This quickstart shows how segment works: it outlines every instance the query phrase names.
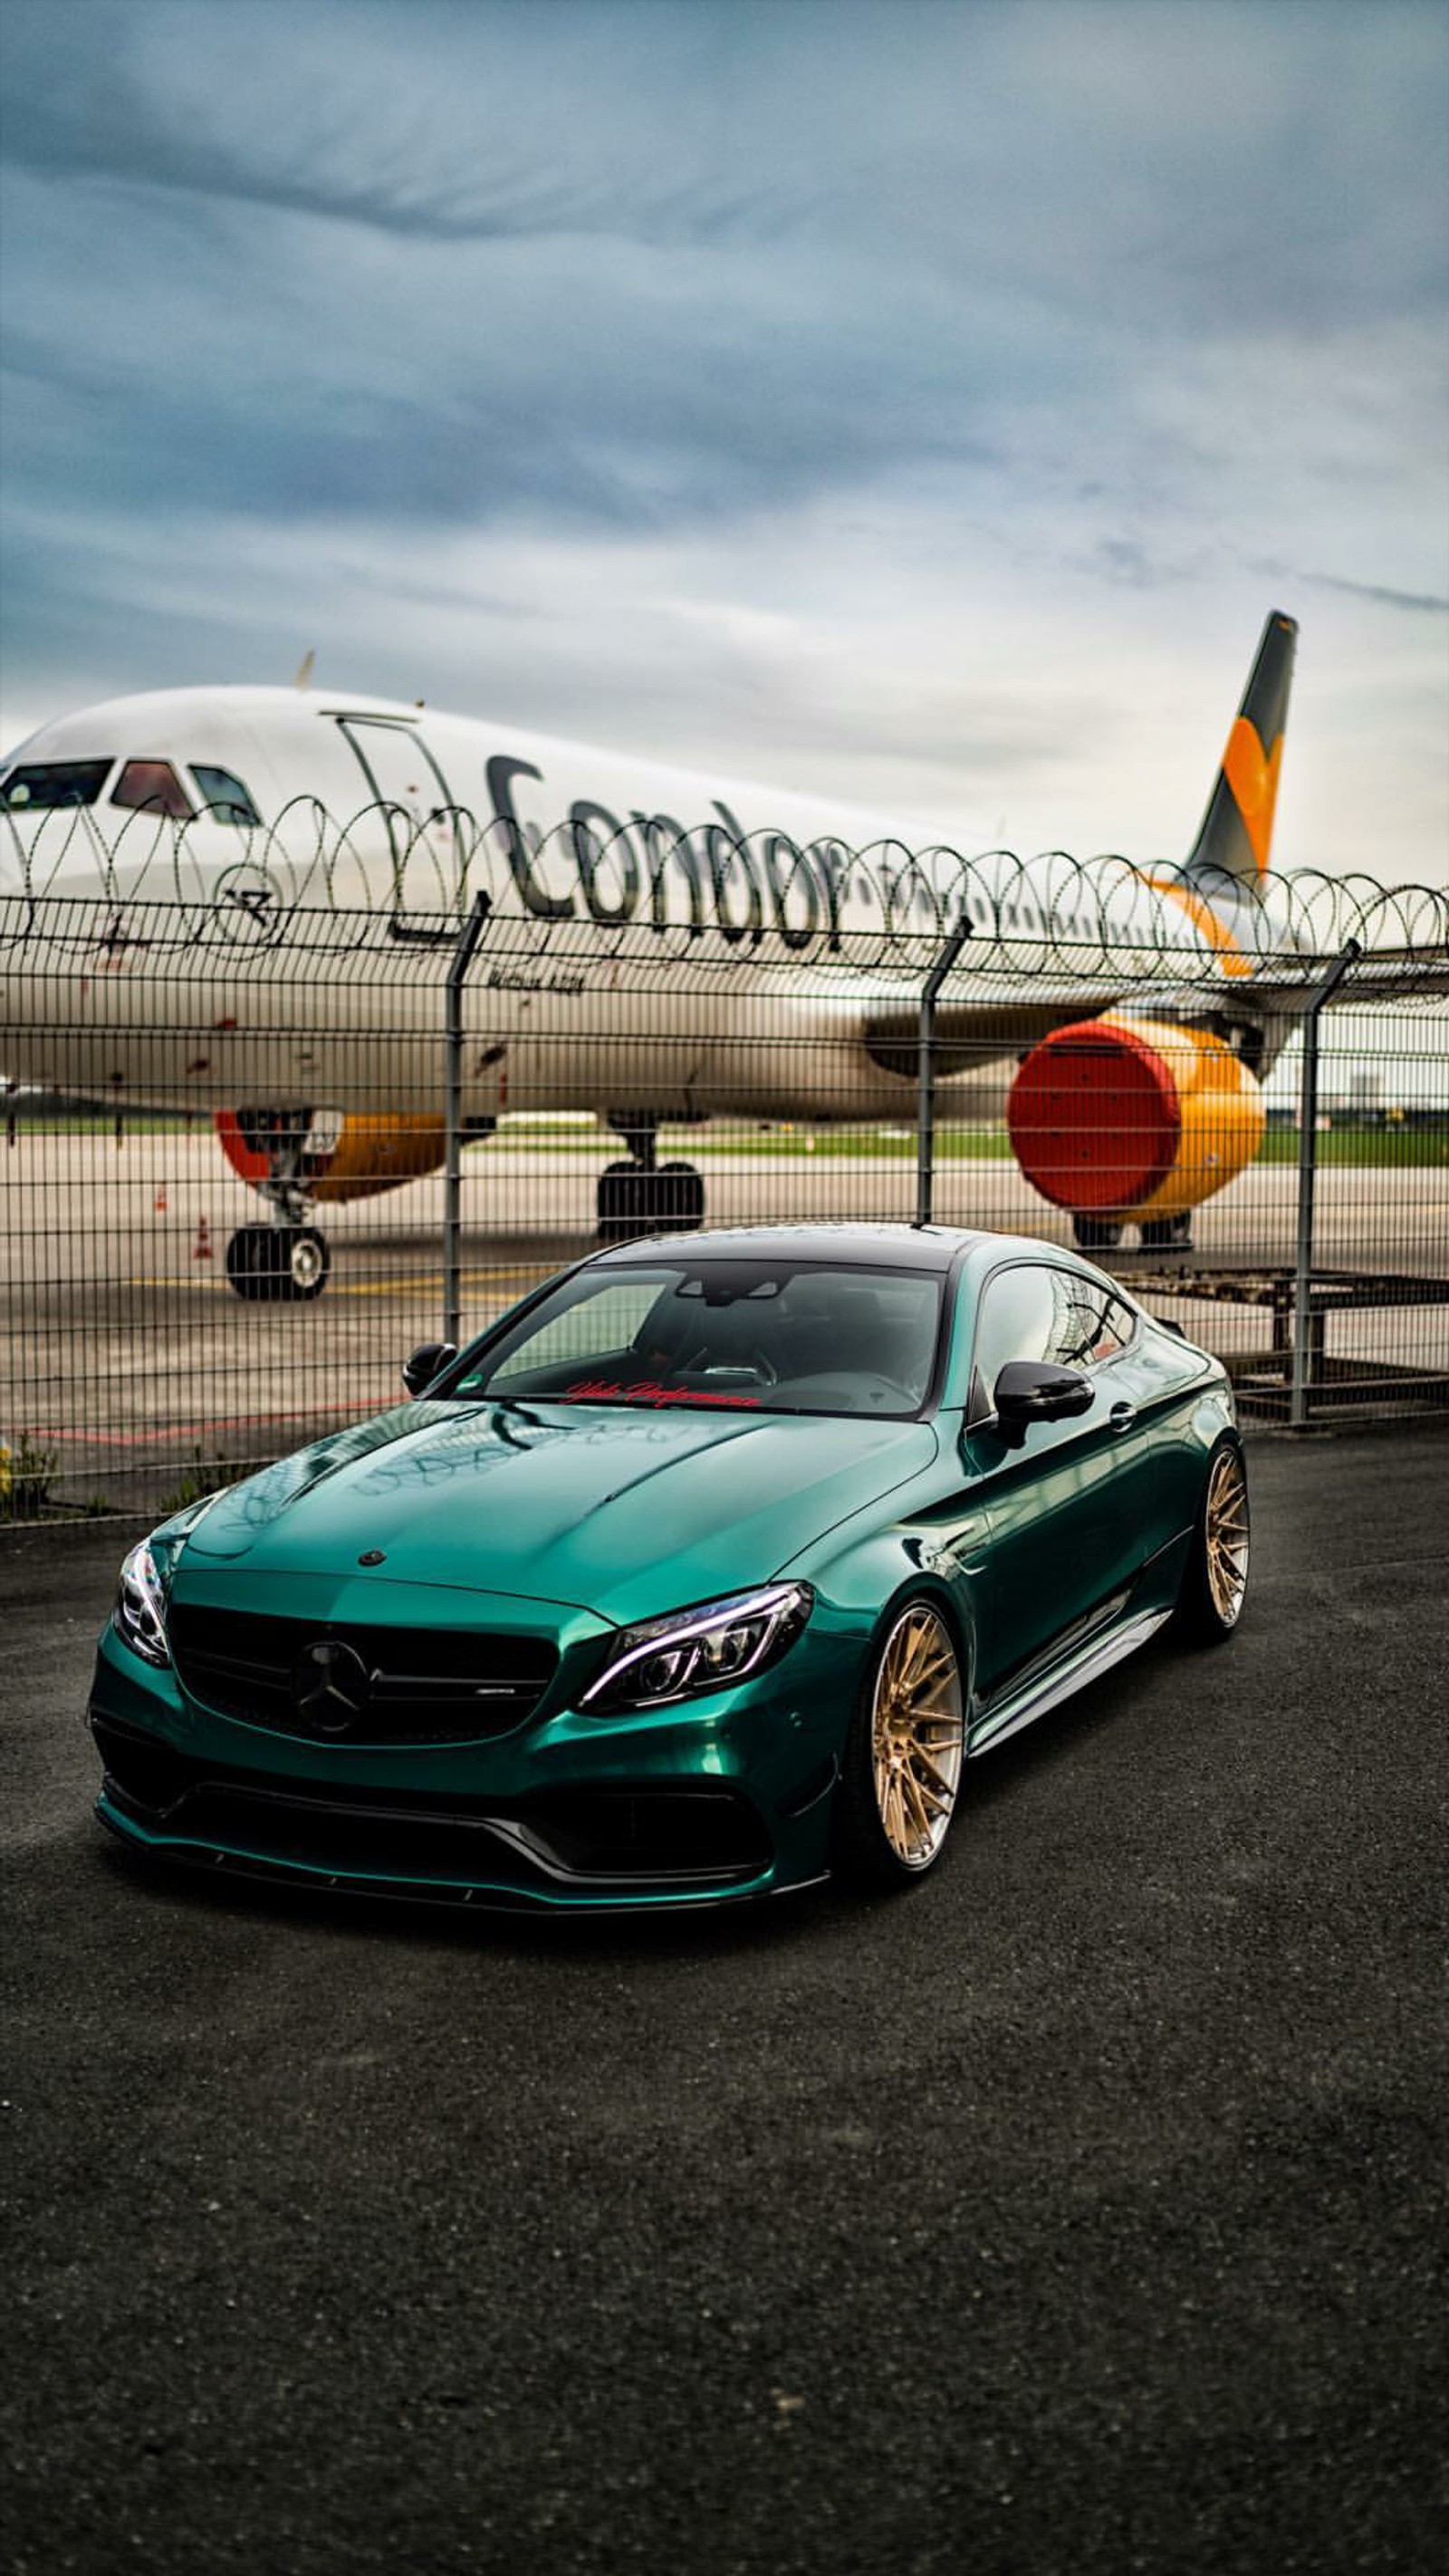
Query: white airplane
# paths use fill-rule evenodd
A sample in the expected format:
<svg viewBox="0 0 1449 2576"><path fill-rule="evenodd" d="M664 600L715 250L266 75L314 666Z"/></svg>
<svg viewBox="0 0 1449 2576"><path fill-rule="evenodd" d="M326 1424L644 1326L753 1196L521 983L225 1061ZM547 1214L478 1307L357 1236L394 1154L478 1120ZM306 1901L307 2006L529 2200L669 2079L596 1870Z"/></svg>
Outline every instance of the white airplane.
<svg viewBox="0 0 1449 2576"><path fill-rule="evenodd" d="M1258 1080L1290 1033L1297 996L1271 968L1295 943L1266 877L1297 626L1270 614L1200 829L1185 865L1162 870L995 853L967 862L947 841L913 852L888 818L386 701L293 689L199 688L113 699L43 727L0 763L0 913L34 960L0 1062L8 1079L148 1107L208 1108L230 1163L270 1203L271 1223L241 1228L228 1246L227 1275L243 1297L316 1295L328 1266L313 1207L396 1186L441 1163L438 972L399 974L396 940L452 940L479 887L493 905L470 996L463 1119L477 1133L508 1111L596 1109L631 1149L599 1182L599 1230L613 1236L701 1222L704 1183L689 1164L655 1162L658 1125L719 1115L864 1120L910 1117L917 1073L915 987L958 917L973 936L939 1011L937 1065L945 1114L1011 1079L1008 1124L1020 1167L1090 1248L1113 1244L1131 1220L1147 1245L1189 1242L1193 1208L1236 1176L1255 1152L1265 1122ZM378 943L347 983L316 974L318 915L369 912ZM147 904L180 905L188 934L159 965ZM92 897L92 973L76 976L75 897ZM217 1015L218 984L234 988L245 950L244 1005ZM1183 976L1163 1009L1163 952ZM1151 979L1151 1015L1133 1009L1133 989Z"/></svg>

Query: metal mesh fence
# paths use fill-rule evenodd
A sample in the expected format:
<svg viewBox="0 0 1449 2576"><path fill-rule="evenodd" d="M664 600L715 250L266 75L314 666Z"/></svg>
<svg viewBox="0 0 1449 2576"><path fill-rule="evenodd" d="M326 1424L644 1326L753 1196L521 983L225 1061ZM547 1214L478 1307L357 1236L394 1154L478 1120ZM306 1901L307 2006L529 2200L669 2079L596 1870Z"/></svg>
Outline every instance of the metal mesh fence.
<svg viewBox="0 0 1449 2576"><path fill-rule="evenodd" d="M927 1084L934 1219L1077 1244L1232 1365L1248 1418L1275 1419L1302 1418L1351 1403L1386 1410L1449 1400L1449 1030L1444 897L1308 878L1279 881L1224 934L1197 890L1108 863L879 849L826 863L769 834L720 850L705 832L672 840L673 899L641 862L567 831L574 898L531 910L498 838L451 811L409 837L374 864L365 902L337 900L361 827L314 834L306 865L276 828L221 880L176 833L107 853L98 892L61 893L75 849L32 842L0 915L4 1319L0 1340L0 1520L161 1510L397 1397L402 1356L454 1320L469 1334L599 1237L670 1224L914 1218L921 1191L922 998L954 925L968 934L937 995ZM1313 1228L1305 1259L1301 1059L1305 1009L1336 958L1345 980L1318 1025ZM528 885L554 883L542 845L528 853ZM1141 1186L1165 1134L1177 1160Z"/></svg>

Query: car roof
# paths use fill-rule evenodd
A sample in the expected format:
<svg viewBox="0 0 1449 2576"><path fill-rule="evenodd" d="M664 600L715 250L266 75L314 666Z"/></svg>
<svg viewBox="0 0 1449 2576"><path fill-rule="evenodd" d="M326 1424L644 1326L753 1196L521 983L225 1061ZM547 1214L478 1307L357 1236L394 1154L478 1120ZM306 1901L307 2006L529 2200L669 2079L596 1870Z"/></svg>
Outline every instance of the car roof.
<svg viewBox="0 0 1449 2576"><path fill-rule="evenodd" d="M662 1261L787 1259L808 1262L843 1262L944 1274L964 1249L992 1242L1014 1243L1015 1238L992 1237L980 1231L941 1227L917 1227L902 1223L841 1223L740 1227L646 1238L613 1247L591 1257L590 1266L623 1268Z"/></svg>

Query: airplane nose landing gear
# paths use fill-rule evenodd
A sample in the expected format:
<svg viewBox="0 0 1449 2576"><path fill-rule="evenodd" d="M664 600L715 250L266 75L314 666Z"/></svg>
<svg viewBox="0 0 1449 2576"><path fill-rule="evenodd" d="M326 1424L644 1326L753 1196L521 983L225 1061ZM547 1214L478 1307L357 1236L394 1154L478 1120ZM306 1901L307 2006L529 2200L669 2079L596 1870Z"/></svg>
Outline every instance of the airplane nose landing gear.
<svg viewBox="0 0 1449 2576"><path fill-rule="evenodd" d="M235 1293L246 1302L311 1301L321 1294L330 1272L330 1254L324 1235L311 1226L255 1224L238 1229L228 1241L225 1258L226 1276Z"/></svg>
<svg viewBox="0 0 1449 2576"><path fill-rule="evenodd" d="M705 1197L703 1178L693 1165L680 1161L656 1163L656 1125L634 1112L613 1113L608 1122L631 1149L631 1160L612 1163L599 1178L597 1189L597 1235L600 1242L620 1242L654 1234L697 1231L704 1223Z"/></svg>
<svg viewBox="0 0 1449 2576"><path fill-rule="evenodd" d="M311 1109L288 1111L251 1111L244 1113L243 1141L254 1155L266 1154L266 1177L244 1173L273 1211L272 1222L247 1225L234 1232L226 1247L225 1268L229 1286L245 1302L310 1302L321 1294L330 1272L330 1252L322 1232L306 1221L309 1213L309 1183L318 1167L307 1152L312 1126Z"/></svg>

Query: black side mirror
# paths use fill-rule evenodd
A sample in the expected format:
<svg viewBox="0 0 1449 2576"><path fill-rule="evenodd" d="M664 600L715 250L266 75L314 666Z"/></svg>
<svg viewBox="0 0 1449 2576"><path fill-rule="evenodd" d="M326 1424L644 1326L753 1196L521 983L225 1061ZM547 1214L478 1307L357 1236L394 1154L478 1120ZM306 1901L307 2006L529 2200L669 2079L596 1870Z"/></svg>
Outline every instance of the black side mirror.
<svg viewBox="0 0 1449 2576"><path fill-rule="evenodd" d="M1004 1364L994 1385L993 1402L1001 1435L1010 1445L1020 1445L1028 1427L1034 1423L1078 1416L1090 1410L1095 1396L1090 1378L1082 1372L1043 1362L1014 1361Z"/></svg>
<svg viewBox="0 0 1449 2576"><path fill-rule="evenodd" d="M428 1342L416 1347L403 1364L402 1375L404 1385L410 1395L419 1398L444 1367L457 1356L458 1346L449 1342Z"/></svg>

